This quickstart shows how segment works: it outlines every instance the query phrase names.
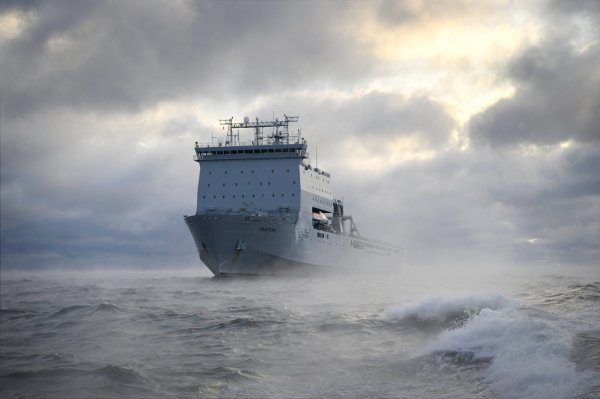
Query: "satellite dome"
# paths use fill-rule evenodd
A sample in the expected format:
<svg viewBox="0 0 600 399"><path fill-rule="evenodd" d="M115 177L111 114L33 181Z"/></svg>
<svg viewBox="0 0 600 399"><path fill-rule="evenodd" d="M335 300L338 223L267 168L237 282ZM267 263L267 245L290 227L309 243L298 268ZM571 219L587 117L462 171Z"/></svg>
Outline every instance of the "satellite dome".
<svg viewBox="0 0 600 399"><path fill-rule="evenodd" d="M245 124L249 123L249 118L250 117L246 116L244 118L244 123L247 123Z"/></svg>

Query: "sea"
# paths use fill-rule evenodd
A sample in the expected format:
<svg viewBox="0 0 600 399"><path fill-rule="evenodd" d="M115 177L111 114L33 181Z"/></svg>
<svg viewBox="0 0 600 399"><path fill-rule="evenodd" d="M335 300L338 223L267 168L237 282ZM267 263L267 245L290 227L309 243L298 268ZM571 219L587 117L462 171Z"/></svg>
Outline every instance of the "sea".
<svg viewBox="0 0 600 399"><path fill-rule="evenodd" d="M384 271L374 266L362 272L343 272L290 277L213 278L204 267L158 270L2 271L0 275L0 398L418 398L600 398L600 267L493 267L482 264L468 266L404 266Z"/></svg>

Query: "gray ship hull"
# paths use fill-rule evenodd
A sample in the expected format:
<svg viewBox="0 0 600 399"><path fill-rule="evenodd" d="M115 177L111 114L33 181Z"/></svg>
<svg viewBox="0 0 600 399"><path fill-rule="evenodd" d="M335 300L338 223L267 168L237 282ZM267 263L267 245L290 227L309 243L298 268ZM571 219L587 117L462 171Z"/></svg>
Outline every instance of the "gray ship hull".
<svg viewBox="0 0 600 399"><path fill-rule="evenodd" d="M355 245L358 239L342 235L317 233L314 229L304 229L291 214L252 215L215 213L186 216L185 221L192 235L201 260L216 276L231 275L251 275L308 274L314 271L322 272L328 270L362 268L367 265L372 265L374 254L382 260L393 254L391 248L367 251L364 246Z"/></svg>
<svg viewBox="0 0 600 399"><path fill-rule="evenodd" d="M235 274L246 275L267 275L305 273L317 266L295 260L291 250L295 240L295 225L285 219L260 216L226 215L197 215L185 217L185 221L192 235L201 260L210 269L212 273L218 276Z"/></svg>

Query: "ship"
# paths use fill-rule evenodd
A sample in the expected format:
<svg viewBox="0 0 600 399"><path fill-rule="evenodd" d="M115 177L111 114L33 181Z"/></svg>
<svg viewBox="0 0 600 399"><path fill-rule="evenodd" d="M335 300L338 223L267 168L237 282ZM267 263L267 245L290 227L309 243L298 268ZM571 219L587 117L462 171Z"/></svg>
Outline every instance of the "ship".
<svg viewBox="0 0 600 399"><path fill-rule="evenodd" d="M285 116L267 121L245 117L243 122L233 122L233 118L219 120L226 137L213 137L211 143L203 144L195 143L194 159L200 166L195 215L184 216L201 260L215 276L301 274L327 270L331 271L368 268L378 264L399 262L402 251L401 247L361 236L352 216L345 214L343 201L333 196L330 172L311 166L307 143L300 130L290 131L290 124L298 121L298 116ZM240 141L240 131L247 132L248 141Z"/></svg>

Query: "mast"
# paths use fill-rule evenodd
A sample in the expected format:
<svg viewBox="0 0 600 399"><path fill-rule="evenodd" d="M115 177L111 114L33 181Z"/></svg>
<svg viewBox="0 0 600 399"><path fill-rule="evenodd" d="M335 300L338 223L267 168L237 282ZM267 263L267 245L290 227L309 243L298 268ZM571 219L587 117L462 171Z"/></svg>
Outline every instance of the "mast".
<svg viewBox="0 0 600 399"><path fill-rule="evenodd" d="M233 117L219 120L221 126L227 127L227 137L225 145L230 146L240 145L239 129L254 129L254 139L255 145L260 145L264 144L263 128L268 127L273 128L273 133L267 136L269 144L290 144L290 139L292 139L292 143L299 143L300 139L300 134L294 135L290 135L289 130L289 124L292 122L298 122L299 116L289 116L284 114L284 120L275 119L271 121L262 121L255 117L255 122L251 122L248 117L244 117L244 122L233 122Z"/></svg>

